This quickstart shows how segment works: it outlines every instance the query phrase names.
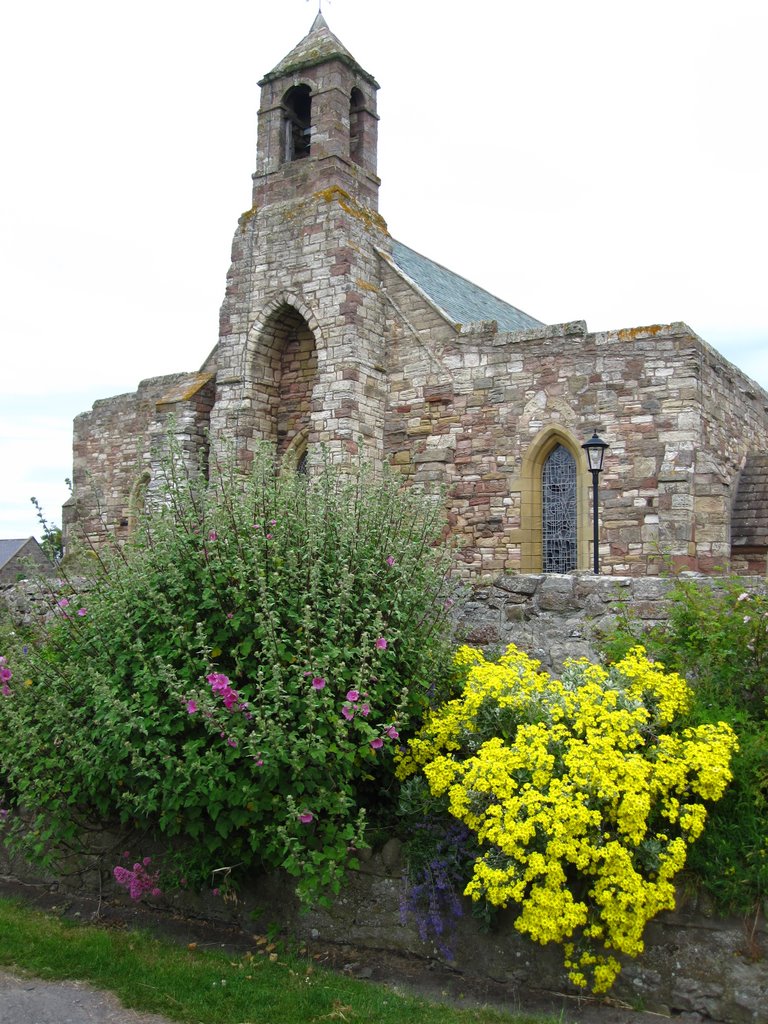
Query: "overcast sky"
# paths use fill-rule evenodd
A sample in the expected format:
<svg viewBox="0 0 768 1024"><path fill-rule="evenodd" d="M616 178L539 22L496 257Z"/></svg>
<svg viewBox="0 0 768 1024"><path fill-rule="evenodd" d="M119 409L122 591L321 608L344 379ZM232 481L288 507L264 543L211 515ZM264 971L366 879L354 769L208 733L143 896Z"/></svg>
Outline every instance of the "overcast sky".
<svg viewBox="0 0 768 1024"><path fill-rule="evenodd" d="M324 0L323 11L331 29L379 83L381 211L395 237L549 324L583 318L591 331L682 320L768 389L768 144L766 132L768 5L764 0L357 0ZM219 311L237 216L250 205L260 79L308 32L318 0L132 0L28 0L4 5L0 21L0 461L0 538L40 535L30 497L38 497L56 523L71 471L71 419L101 398L135 389L141 378L198 368L217 340Z"/></svg>

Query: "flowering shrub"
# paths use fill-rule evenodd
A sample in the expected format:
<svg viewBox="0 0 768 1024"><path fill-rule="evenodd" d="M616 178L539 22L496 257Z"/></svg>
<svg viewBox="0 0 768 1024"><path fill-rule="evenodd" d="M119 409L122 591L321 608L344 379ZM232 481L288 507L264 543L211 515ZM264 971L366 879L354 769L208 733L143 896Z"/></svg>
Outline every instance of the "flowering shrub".
<svg viewBox="0 0 768 1024"><path fill-rule="evenodd" d="M675 724L688 707L691 694L683 678L648 659L640 646L608 670L583 660L569 662L560 681L541 671L538 664L511 645L497 663L489 663L478 650L462 647L455 658L468 674L463 694L435 711L398 760L401 780L421 770L434 797L444 801L452 815L475 832L481 848L464 894L500 907L518 905L517 929L540 943L561 942L571 981L600 993L611 986L621 966L615 954L637 955L643 950L643 927L658 911L674 907L673 879L685 863L687 847L701 834L707 814L705 802L719 800L730 777L729 760L737 745L733 730L724 722L680 729Z"/></svg>
<svg viewBox="0 0 768 1024"><path fill-rule="evenodd" d="M113 870L113 875L118 884L127 889L131 899L138 902L147 894L155 898L162 894L158 884L159 880L159 872L149 872L149 866L151 862L151 857L144 857L141 862L135 862L132 868L116 865ZM127 852L124 856L128 856Z"/></svg>
<svg viewBox="0 0 768 1024"><path fill-rule="evenodd" d="M414 795L413 784L425 784L419 776L406 780L401 796L400 812L410 818L404 849L406 872L400 902L400 917L404 925L410 917L414 920L421 941L432 941L443 957L452 960L454 955L452 944L456 924L463 912L460 896L469 870L478 852L475 836L466 826L447 815L436 815L433 807L425 806L420 814L407 813L417 808L409 806ZM417 795L415 804L424 804L424 798Z"/></svg>
<svg viewBox="0 0 768 1024"><path fill-rule="evenodd" d="M209 479L175 479L171 460L161 504L144 519L125 547L104 559L85 600L75 591L62 596L54 623L32 642L25 656L8 636L0 695L0 779L5 778L5 807L23 807L35 817L25 833L5 827L38 860L81 833L83 821L142 829L169 837L178 857L177 873L200 885L219 875L280 867L296 875L301 898L311 902L325 889L337 890L363 836L367 809L388 817L394 806L392 752L400 734L421 715L435 677L446 677L450 665L444 551L437 543L442 525L436 503L387 479L375 479L363 464L342 470L327 464L310 478L276 470L272 452L257 452L247 480L230 465L212 466Z"/></svg>
<svg viewBox="0 0 768 1024"><path fill-rule="evenodd" d="M617 660L630 648L641 641L653 656L687 677L694 691L685 722L691 726L727 720L738 734L739 748L732 761L733 781L723 799L711 809L706 831L692 849L687 866L699 887L707 892L721 912L758 912L768 890L768 839L765 823L768 812L768 588L745 590L743 578L710 580L679 579L671 591L669 621L650 630L622 614L615 632L603 639L606 658Z"/></svg>

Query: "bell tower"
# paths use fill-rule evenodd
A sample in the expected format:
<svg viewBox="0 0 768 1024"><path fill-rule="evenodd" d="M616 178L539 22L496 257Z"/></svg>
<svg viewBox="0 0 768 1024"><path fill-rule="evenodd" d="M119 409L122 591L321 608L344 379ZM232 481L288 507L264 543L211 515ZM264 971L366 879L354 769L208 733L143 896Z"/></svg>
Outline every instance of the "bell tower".
<svg viewBox="0 0 768 1024"><path fill-rule="evenodd" d="M252 208L241 216L234 240L216 352L216 400L211 415L211 443L233 442L244 463L259 441L274 442L278 456L289 454L310 470L322 447L341 461L356 451L361 437L373 461L383 458L386 312L381 283L380 253L392 249L386 225L378 213L376 82L332 33L319 13L306 37L262 79Z"/></svg>
<svg viewBox="0 0 768 1024"><path fill-rule="evenodd" d="M308 35L271 71L259 83L262 89L258 128L257 169L254 175L254 205L289 199L336 184L364 205L375 210L378 205L376 92L379 84L362 68L328 27L322 14L318 13Z"/></svg>

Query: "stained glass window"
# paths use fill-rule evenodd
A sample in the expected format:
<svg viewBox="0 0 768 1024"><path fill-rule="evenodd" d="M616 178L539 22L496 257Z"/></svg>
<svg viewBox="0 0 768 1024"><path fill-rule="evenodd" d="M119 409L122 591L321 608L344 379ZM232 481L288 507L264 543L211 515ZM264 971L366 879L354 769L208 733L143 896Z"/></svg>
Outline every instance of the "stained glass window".
<svg viewBox="0 0 768 1024"><path fill-rule="evenodd" d="M568 573L577 567L576 523L576 464L573 455L559 443L551 452L545 461L542 474L542 502L543 572Z"/></svg>

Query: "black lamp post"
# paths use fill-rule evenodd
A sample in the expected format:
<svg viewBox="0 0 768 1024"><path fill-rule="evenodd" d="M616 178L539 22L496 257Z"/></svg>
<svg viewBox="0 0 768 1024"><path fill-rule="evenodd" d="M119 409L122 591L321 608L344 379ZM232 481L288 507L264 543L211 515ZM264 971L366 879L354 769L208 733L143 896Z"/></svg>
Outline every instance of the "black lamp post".
<svg viewBox="0 0 768 1024"><path fill-rule="evenodd" d="M594 431L592 438L581 446L586 452L589 466L593 481L593 531L594 573L599 575L599 560L598 547L599 543L598 528L598 478L603 466L604 452L610 446L600 438Z"/></svg>

